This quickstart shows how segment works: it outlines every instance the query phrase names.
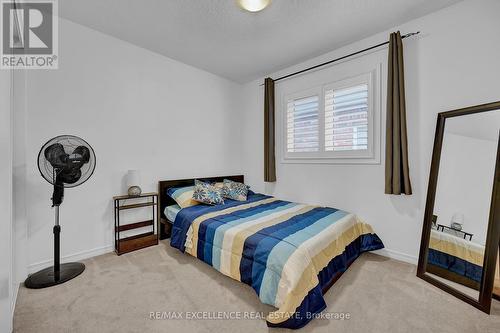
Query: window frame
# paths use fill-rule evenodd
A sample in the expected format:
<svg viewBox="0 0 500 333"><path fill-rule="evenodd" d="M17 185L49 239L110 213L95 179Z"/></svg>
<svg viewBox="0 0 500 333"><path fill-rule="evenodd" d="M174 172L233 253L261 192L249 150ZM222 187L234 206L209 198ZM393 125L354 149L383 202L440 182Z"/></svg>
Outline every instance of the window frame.
<svg viewBox="0 0 500 333"><path fill-rule="evenodd" d="M282 119L281 148L282 157L280 163L309 163L332 164L380 164L380 137L381 99L380 64L375 68L368 71L364 71L353 76L346 77L297 92L283 95L281 111L283 115ZM351 87L359 84L368 84L368 149L364 150L334 151L325 151L325 122L326 118L325 105L325 92L332 89L336 90ZM287 106L289 101L293 99L298 99L315 95L316 93L319 97L319 136L320 140L318 152L302 152L300 153L288 152L287 146L288 142L287 134Z"/></svg>

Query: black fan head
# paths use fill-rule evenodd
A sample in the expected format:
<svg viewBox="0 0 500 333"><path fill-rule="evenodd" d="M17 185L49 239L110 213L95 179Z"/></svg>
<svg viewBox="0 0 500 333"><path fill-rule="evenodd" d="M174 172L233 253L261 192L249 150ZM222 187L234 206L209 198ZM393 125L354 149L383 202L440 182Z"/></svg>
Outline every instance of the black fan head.
<svg viewBox="0 0 500 333"><path fill-rule="evenodd" d="M53 143L43 150L45 158L49 161L53 168L63 168L66 166L68 158L69 155L65 153L65 151L63 145L59 143Z"/></svg>
<svg viewBox="0 0 500 333"><path fill-rule="evenodd" d="M74 187L80 185L90 178L94 171L96 161L94 152L91 146L84 140L78 137L70 135L61 135L50 140L42 147L38 156L38 167L43 178L47 180L51 185L57 181L63 183L64 187Z"/></svg>

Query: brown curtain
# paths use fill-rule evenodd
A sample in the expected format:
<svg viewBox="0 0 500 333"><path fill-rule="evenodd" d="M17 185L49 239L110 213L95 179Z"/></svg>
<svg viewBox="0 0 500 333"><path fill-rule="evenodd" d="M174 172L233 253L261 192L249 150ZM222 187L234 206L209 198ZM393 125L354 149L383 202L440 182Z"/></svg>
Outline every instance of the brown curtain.
<svg viewBox="0 0 500 333"><path fill-rule="evenodd" d="M402 194L411 195L412 191L409 174L407 131L406 122L405 94L404 79L403 46L401 35L399 31L396 33L391 33L389 45L388 72L387 101L386 138L385 190L385 193L398 195Z"/></svg>
<svg viewBox="0 0 500 333"><path fill-rule="evenodd" d="M264 112L264 182L276 182L275 157L275 108L274 85L274 81L270 78L265 78Z"/></svg>

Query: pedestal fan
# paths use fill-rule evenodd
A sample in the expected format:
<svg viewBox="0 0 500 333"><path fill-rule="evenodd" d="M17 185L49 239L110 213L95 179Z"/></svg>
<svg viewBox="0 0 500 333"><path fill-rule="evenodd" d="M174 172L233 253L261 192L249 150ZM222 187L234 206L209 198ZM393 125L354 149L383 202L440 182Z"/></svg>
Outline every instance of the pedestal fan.
<svg viewBox="0 0 500 333"><path fill-rule="evenodd" d="M95 155L91 146L85 141L78 137L70 135L62 135L49 140L41 149L38 156L38 168L43 178L53 186L52 207L55 207L55 224L53 228L54 238L54 265L31 275L25 280L25 287L34 289L43 288L63 283L81 274L85 268L84 264L80 263L70 263L60 264L60 236L61 228L59 222L59 207L63 201L64 193L64 188L68 188L75 187L82 184L90 178L94 171L96 163Z"/></svg>

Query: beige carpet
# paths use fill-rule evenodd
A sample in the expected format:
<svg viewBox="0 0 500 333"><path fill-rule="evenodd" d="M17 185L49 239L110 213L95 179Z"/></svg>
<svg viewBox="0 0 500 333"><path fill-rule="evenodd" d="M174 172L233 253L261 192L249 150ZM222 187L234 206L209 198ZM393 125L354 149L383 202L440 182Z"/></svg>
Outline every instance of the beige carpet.
<svg viewBox="0 0 500 333"><path fill-rule="evenodd" d="M180 332L184 333L199 332L281 332L285 330L268 328L263 319L222 320L150 319L150 312L184 312L209 311L229 311L267 312L273 308L261 304L252 288L224 276L200 261L171 248L166 242L160 245L118 257L114 254L108 254L86 260L86 271L79 277L63 285L41 290L31 290L21 287L16 306L14 321L15 332ZM494 300L491 316L487 315L415 277L415 266L371 254L363 254L325 296L328 307L326 312L349 313L350 320L316 319L298 332L500 332L500 303Z"/></svg>

